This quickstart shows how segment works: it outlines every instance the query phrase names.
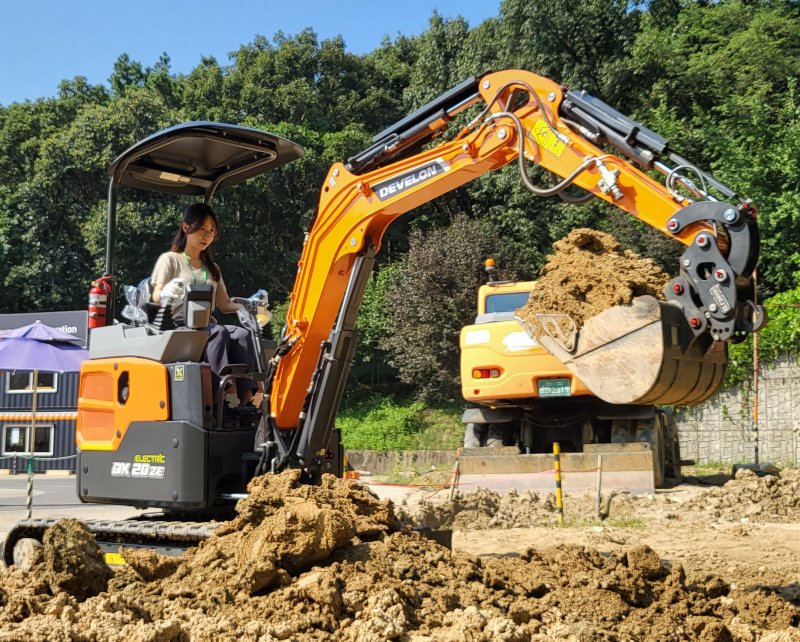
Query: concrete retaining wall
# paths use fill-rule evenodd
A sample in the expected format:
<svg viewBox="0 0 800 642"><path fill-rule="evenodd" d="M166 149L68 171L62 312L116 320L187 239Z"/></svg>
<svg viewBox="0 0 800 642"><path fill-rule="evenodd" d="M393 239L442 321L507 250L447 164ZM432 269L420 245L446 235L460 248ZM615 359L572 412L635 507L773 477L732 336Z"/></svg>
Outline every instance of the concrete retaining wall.
<svg viewBox="0 0 800 642"><path fill-rule="evenodd" d="M432 467L439 469L453 466L456 458L455 450L433 450L425 451L385 452L365 450L347 450L348 465L351 470L368 471L376 475L390 475L397 471L414 471L421 474L430 471Z"/></svg>
<svg viewBox="0 0 800 642"><path fill-rule="evenodd" d="M796 467L800 464L800 367L797 355L784 355L774 364L760 369L758 383L758 413L757 432L753 410L755 403L752 380L737 388L722 390L709 401L697 407L680 411L676 416L680 437L682 458L694 459L697 463L716 462L734 463L754 461L756 445L759 452L759 462Z"/></svg>

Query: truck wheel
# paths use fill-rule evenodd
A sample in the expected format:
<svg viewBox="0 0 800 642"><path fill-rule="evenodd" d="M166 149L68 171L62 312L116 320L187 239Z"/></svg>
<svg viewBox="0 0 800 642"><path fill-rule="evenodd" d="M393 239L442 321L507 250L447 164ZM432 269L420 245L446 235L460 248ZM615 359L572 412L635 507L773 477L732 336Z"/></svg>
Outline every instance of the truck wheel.
<svg viewBox="0 0 800 642"><path fill-rule="evenodd" d="M479 448L481 445L481 440L480 436L484 425L470 422L465 424L464 441L463 448Z"/></svg>
<svg viewBox="0 0 800 642"><path fill-rule="evenodd" d="M673 484L680 484L682 480L681 469L680 445L678 431L673 414L665 412L662 416L664 427L665 470L665 480Z"/></svg>
<svg viewBox="0 0 800 642"><path fill-rule="evenodd" d="M496 448L504 446L504 431L495 424L490 424L488 430L485 446L489 448Z"/></svg>

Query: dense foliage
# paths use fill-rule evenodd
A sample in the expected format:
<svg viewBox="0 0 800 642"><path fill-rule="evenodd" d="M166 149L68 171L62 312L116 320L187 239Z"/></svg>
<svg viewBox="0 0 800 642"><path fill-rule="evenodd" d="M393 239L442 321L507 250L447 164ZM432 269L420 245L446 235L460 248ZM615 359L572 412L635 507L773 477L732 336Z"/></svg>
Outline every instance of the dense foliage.
<svg viewBox="0 0 800 642"><path fill-rule="evenodd" d="M341 38L321 41L311 29L294 36L258 37L240 47L225 63L206 57L188 74L172 74L166 53L150 67L121 54L106 85L91 86L81 76L61 83L58 96L0 108L0 312L83 308L89 281L104 268L107 165L129 145L157 130L187 120L217 120L260 127L295 140L306 148L305 158L220 196L216 203L223 234L214 252L232 292L245 294L264 286L281 310L292 288L296 263L327 167L368 146L371 136L470 75L490 69L521 67L587 90L664 135L676 149L758 204L763 251L759 275L764 294L774 302L796 301L800 255L800 6L788 0L743 1L503 0L498 16L477 26L433 14L425 34L388 40L368 55L350 54ZM523 187L514 166L484 176L399 220L386 236L360 318L361 344L350 382L360 390L399 385L426 400L458 398L457 336L460 325L470 320L483 259L493 253L511 276L535 277L553 241L580 224L612 231L629 247L659 260L668 272L675 272L676 247L663 236L599 201L580 208L554 199L536 199ZM165 249L184 203L125 188L120 193L117 275L122 283L134 283L149 273L155 257ZM777 331L761 342L769 353L798 347L797 307L770 309ZM533 171L533 178L545 182L549 177Z"/></svg>
<svg viewBox="0 0 800 642"><path fill-rule="evenodd" d="M763 302L770 322L757 335L757 351L760 364L769 364L790 350L795 351L800 344L800 286L793 289L776 295ZM730 347L728 369L726 375L726 383L732 384L747 379L753 371L755 353L753 343L755 338L751 336L745 341Z"/></svg>
<svg viewBox="0 0 800 642"><path fill-rule="evenodd" d="M342 432L342 441L346 449L359 449L389 451L412 450L454 449L463 444L463 426L460 420L461 408L451 405L435 408L427 407L424 403L406 398L392 398L381 394L361 401L348 404L337 416L337 426Z"/></svg>
<svg viewBox="0 0 800 642"><path fill-rule="evenodd" d="M421 400L439 402L454 399L459 393L459 335L461 327L474 322L476 291L482 279L483 259L488 256L498 257L500 264L513 265L493 227L488 221L457 215L447 227L433 229L424 234L417 229L411 235L409 252L392 272L386 290L386 309L394 312L387 316L385 342L401 382L414 386ZM506 270L507 278L516 275Z"/></svg>

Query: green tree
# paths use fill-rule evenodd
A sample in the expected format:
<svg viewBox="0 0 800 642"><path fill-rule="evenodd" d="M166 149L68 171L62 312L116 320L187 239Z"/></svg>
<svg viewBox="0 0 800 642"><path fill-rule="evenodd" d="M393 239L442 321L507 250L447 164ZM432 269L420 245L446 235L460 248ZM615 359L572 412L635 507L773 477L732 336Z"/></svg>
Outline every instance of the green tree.
<svg viewBox="0 0 800 642"><path fill-rule="evenodd" d="M671 141L671 146L714 174L741 194L753 200L760 210L759 221L762 239L761 284L767 296L794 286L798 259L798 209L800 186L797 181L799 135L796 81L800 68L800 7L795 3L780 1L758 3L733 1L716 3L687 2L676 14L646 14L631 53L636 85L642 88L638 100L644 120Z"/></svg>
<svg viewBox="0 0 800 642"><path fill-rule="evenodd" d="M161 98L166 105L171 108L179 108L182 102L181 95L183 88L182 78L173 76L170 72L170 58L165 51L152 68L147 68L146 72L145 85L155 91Z"/></svg>
<svg viewBox="0 0 800 642"><path fill-rule="evenodd" d="M349 389L361 391L366 387L376 391L396 383L397 371L392 365L388 347L390 334L388 319L390 311L388 301L388 285L397 270L397 264L391 264L373 274L365 293L356 326L357 338L357 345L350 373Z"/></svg>
<svg viewBox="0 0 800 642"><path fill-rule="evenodd" d="M163 126L168 117L163 103L144 88L128 92L109 106L89 104L80 109L68 127L57 129L40 141L40 148L30 176L13 190L5 210L9 268L3 276L4 291L13 310L60 309L85 306L85 294L90 280L102 267L102 255L91 250L105 247L105 218L103 206L107 188L105 169L121 149ZM126 229L121 226L119 267L125 276L130 255L124 251ZM103 220L99 225L90 225L93 217Z"/></svg>
<svg viewBox="0 0 800 642"><path fill-rule="evenodd" d="M624 63L629 55L629 49L638 30L640 11L627 0L505 0L501 3L498 58L504 67L528 69L574 88L583 89L603 97L607 102L616 103L631 89L629 65Z"/></svg>
<svg viewBox="0 0 800 642"><path fill-rule="evenodd" d="M774 296L763 301L769 318L768 324L758 333L758 351L759 361L767 366L786 353L798 354L800 350L800 286ZM733 385L749 379L752 375L754 364L753 336L744 341L729 348L729 363L725 381L725 385Z"/></svg>
<svg viewBox="0 0 800 642"><path fill-rule="evenodd" d="M109 83L113 92L117 96L122 96L129 88L136 87L140 87L144 85L147 75L145 70L139 62L131 60L129 55L126 53L119 56L114 64L114 69L112 74L109 78Z"/></svg>
<svg viewBox="0 0 800 642"><path fill-rule="evenodd" d="M469 24L461 17L446 21L437 13L430 18L428 30L420 36L416 44L417 54L416 59L410 70L410 82L404 93L405 104L409 109L419 107L440 95L464 79L460 75L458 61L462 55L469 30Z"/></svg>
<svg viewBox="0 0 800 642"><path fill-rule="evenodd" d="M421 400L430 401L459 399L459 359L458 338L461 327L474 319L477 289L483 280L483 261L488 256L497 256L502 265L506 257L495 229L489 222L455 216L450 226L412 234L410 250L389 279L386 290L388 336L385 343L392 356L392 364L398 371L401 382L414 386Z"/></svg>
<svg viewBox="0 0 800 642"><path fill-rule="evenodd" d="M228 90L226 86L227 77L225 71L213 57L203 57L198 65L185 78L182 107L187 120L203 120L227 122L237 122L237 115L233 109L229 112L226 108L227 102L223 98Z"/></svg>

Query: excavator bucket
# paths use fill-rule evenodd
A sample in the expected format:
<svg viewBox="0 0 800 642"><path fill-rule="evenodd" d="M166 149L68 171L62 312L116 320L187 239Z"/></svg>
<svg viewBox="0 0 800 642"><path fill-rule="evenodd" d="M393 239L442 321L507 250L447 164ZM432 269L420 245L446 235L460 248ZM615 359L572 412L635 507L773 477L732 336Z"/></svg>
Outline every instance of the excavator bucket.
<svg viewBox="0 0 800 642"><path fill-rule="evenodd" d="M630 305L612 307L586 321L581 329L577 331L570 317L554 314L538 314L536 318L545 334L536 339L540 345L557 358L599 398L614 404L661 404L694 405L706 400L716 392L722 382L727 361L727 351L725 342L715 341L706 333L695 336L681 311L675 304L659 301L650 296L636 297ZM524 322L527 332L533 336L535 328Z"/></svg>

